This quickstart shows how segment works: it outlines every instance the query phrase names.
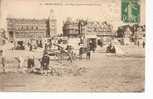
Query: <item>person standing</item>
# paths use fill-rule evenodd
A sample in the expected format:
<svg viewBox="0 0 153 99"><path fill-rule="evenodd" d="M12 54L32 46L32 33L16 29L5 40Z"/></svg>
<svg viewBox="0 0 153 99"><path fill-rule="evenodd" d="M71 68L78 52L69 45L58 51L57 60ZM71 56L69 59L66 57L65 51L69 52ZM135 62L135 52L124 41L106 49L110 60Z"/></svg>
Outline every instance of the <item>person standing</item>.
<svg viewBox="0 0 153 99"><path fill-rule="evenodd" d="M32 47L33 48L31 44L29 44L29 51L32 51Z"/></svg>
<svg viewBox="0 0 153 99"><path fill-rule="evenodd" d="M43 45L41 39L40 42L40 48L43 48Z"/></svg>
<svg viewBox="0 0 153 99"><path fill-rule="evenodd" d="M46 42L45 44L45 49L43 50L48 50L48 46Z"/></svg>
<svg viewBox="0 0 153 99"><path fill-rule="evenodd" d="M91 52L89 47L87 47L86 59L90 60L91 56Z"/></svg>
<svg viewBox="0 0 153 99"><path fill-rule="evenodd" d="M52 40L50 38L48 46L51 51L52 45Z"/></svg>
<svg viewBox="0 0 153 99"><path fill-rule="evenodd" d="M16 59L18 63L18 67L17 67L19 72L24 72L23 64L24 62L24 58L21 56L17 57L14 58Z"/></svg>
<svg viewBox="0 0 153 99"><path fill-rule="evenodd" d="M145 41L143 41L142 46L143 44L143 48L145 48Z"/></svg>
<svg viewBox="0 0 153 99"><path fill-rule="evenodd" d="M138 43L138 48L140 44L139 40L138 39L137 45Z"/></svg>
<svg viewBox="0 0 153 99"><path fill-rule="evenodd" d="M5 67L5 62L6 62L4 57L2 57L2 62L3 72L5 73L6 72Z"/></svg>
<svg viewBox="0 0 153 99"><path fill-rule="evenodd" d="M80 47L79 50L79 59L81 59L82 60L83 48L84 47Z"/></svg>
<svg viewBox="0 0 153 99"><path fill-rule="evenodd" d="M2 68L4 73L6 72L5 67L6 60L5 59L3 55L3 50L0 50L0 55Z"/></svg>
<svg viewBox="0 0 153 99"><path fill-rule="evenodd" d="M42 58L42 61L41 66L42 64L43 71L47 71L49 68L49 63L50 59L47 53L45 53Z"/></svg>
<svg viewBox="0 0 153 99"><path fill-rule="evenodd" d="M91 40L90 39L89 44L90 51L93 51L93 45Z"/></svg>
<svg viewBox="0 0 153 99"><path fill-rule="evenodd" d="M115 46L112 46L111 51L111 53L116 53L116 51Z"/></svg>
<svg viewBox="0 0 153 99"><path fill-rule="evenodd" d="M29 57L27 61L27 67L30 72L31 70L34 66L35 65L34 58L35 57Z"/></svg>
<svg viewBox="0 0 153 99"><path fill-rule="evenodd" d="M111 43L107 46L106 53L110 53L111 52L112 44Z"/></svg>

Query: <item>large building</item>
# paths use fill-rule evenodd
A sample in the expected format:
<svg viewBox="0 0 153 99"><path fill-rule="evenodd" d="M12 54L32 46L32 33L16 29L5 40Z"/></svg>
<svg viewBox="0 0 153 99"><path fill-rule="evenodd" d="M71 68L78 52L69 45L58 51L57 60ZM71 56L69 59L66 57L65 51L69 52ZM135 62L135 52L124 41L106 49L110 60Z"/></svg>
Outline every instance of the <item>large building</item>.
<svg viewBox="0 0 153 99"><path fill-rule="evenodd" d="M79 27L78 23L80 23L78 21L74 21L70 18L69 18L64 22L63 29L63 35L65 36L72 37L76 37L80 35L79 31Z"/></svg>
<svg viewBox="0 0 153 99"><path fill-rule="evenodd" d="M73 37L82 37L82 36L90 40L92 40L96 41L97 38L99 38L103 40L105 43L105 41L108 42L115 36L115 33L113 33L113 27L112 25L107 23L108 22L89 21L85 20L77 20L73 21L73 20L68 18L64 23L63 26L63 34L64 36Z"/></svg>
<svg viewBox="0 0 153 99"><path fill-rule="evenodd" d="M11 18L7 18L7 27L8 37L11 41L24 39L34 39L43 38L52 37L56 35L57 33L57 21L51 14L48 19L27 19ZM50 12L53 13L53 11Z"/></svg>
<svg viewBox="0 0 153 99"><path fill-rule="evenodd" d="M112 35L112 29L113 29L112 25L111 25L106 22L90 21L84 21L85 22L87 23L82 23L85 25L82 25L81 29L81 33L85 33L87 35L94 35L92 34L99 35ZM63 35L68 36L73 36L80 35L79 32L80 34L79 30L80 31L79 25L79 21L82 21L84 20L76 20L74 21L68 18L64 23L63 28Z"/></svg>

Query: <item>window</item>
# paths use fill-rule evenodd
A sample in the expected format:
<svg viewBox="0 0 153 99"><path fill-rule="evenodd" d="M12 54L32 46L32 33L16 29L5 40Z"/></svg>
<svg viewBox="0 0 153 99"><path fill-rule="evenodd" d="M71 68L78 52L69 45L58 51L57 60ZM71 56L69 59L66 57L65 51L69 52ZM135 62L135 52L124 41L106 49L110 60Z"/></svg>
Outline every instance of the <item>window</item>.
<svg viewBox="0 0 153 99"><path fill-rule="evenodd" d="M38 30L38 26L36 26L36 30Z"/></svg>

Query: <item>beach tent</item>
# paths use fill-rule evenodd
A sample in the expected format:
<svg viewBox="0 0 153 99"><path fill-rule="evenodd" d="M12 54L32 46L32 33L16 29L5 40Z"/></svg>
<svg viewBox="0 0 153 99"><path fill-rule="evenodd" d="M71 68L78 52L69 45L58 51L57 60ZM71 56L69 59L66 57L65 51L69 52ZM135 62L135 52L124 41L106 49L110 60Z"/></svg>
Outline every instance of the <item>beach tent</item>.
<svg viewBox="0 0 153 99"><path fill-rule="evenodd" d="M111 41L112 45L115 46L116 54L117 55L124 55L125 53L123 49L121 48L123 47L117 39L115 39Z"/></svg>

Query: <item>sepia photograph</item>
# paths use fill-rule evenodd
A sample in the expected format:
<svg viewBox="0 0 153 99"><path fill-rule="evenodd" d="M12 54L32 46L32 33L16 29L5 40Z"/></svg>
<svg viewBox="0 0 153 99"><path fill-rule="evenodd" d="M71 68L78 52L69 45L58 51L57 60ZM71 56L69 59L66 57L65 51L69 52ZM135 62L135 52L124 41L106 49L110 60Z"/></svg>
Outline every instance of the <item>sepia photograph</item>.
<svg viewBox="0 0 153 99"><path fill-rule="evenodd" d="M143 93L145 90L145 55L146 35L145 12L145 0L0 0L0 92L134 92Z"/></svg>

